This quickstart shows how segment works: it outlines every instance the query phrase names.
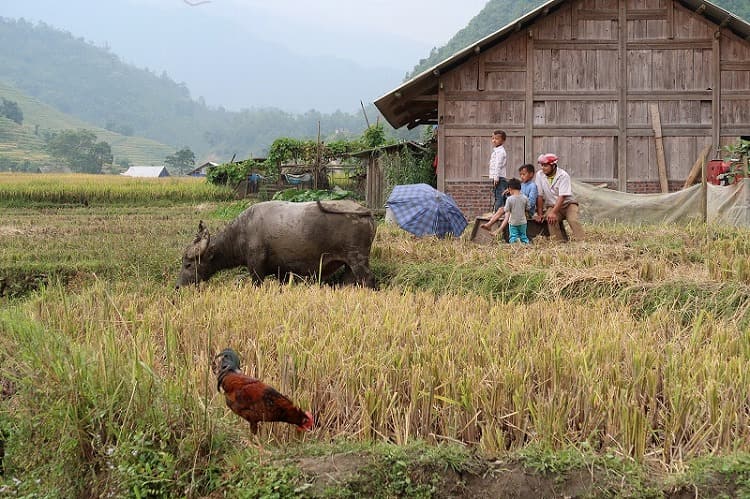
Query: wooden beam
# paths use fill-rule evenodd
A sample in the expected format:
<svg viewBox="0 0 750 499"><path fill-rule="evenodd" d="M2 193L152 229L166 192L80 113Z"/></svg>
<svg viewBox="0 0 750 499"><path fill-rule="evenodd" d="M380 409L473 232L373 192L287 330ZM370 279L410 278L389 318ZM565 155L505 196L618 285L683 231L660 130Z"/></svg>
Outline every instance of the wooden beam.
<svg viewBox="0 0 750 499"><path fill-rule="evenodd" d="M665 7L665 9L642 9L632 10L628 12L627 20L666 20L668 16L668 11Z"/></svg>
<svg viewBox="0 0 750 499"><path fill-rule="evenodd" d="M640 40L626 43L629 50L673 50L702 49L711 49L712 43L710 39L700 40L675 40L654 39L650 40Z"/></svg>
<svg viewBox="0 0 750 499"><path fill-rule="evenodd" d="M693 185L696 181L696 180L703 170L704 164L706 162L708 154L713 144L707 144L701 151L697 159L690 170L688 175L683 186L683 189L687 188Z"/></svg>
<svg viewBox="0 0 750 499"><path fill-rule="evenodd" d="M669 192L668 183L668 179L663 141L660 116L658 104L654 103L649 106L652 123L652 127L654 131L656 150L656 155L658 170L660 185L662 193L666 193Z"/></svg>
<svg viewBox="0 0 750 499"><path fill-rule="evenodd" d="M667 38L671 40L674 39L675 28L675 24L674 1L667 1L667 23L666 28L667 34Z"/></svg>
<svg viewBox="0 0 750 499"><path fill-rule="evenodd" d="M487 70L485 66L485 60L484 54L480 54L476 56L477 62L477 91L485 91L485 82L487 74Z"/></svg>
<svg viewBox="0 0 750 499"><path fill-rule="evenodd" d="M533 33L530 29L526 41L526 56L525 101L525 124L524 147L524 157L526 163L536 164L534 160L533 139L534 124L533 117L534 111L533 107L534 97L533 93L534 89L534 42Z"/></svg>
<svg viewBox="0 0 750 499"><path fill-rule="evenodd" d="M476 91L445 92L445 96L448 101L507 101L512 100L523 101L525 98L525 92L521 91L488 91L486 90L482 92Z"/></svg>
<svg viewBox="0 0 750 499"><path fill-rule="evenodd" d="M712 86L712 140L715 152L720 147L721 125L721 49L720 39L721 37L721 30L716 30L712 45L712 76L711 80Z"/></svg>
<svg viewBox="0 0 750 499"><path fill-rule="evenodd" d="M627 11L626 0L619 0L618 5L618 16L617 31L618 39L616 45L619 76L618 92L617 117L618 128L617 133L617 148L616 152L617 174L618 181L617 186L618 190L625 192L627 188L627 83L628 72L627 63Z"/></svg>
<svg viewBox="0 0 750 499"><path fill-rule="evenodd" d="M438 101L438 95L436 94L432 94L430 95L425 95L417 96L411 100L414 102L426 102L437 103Z"/></svg>
<svg viewBox="0 0 750 499"><path fill-rule="evenodd" d="M699 91L675 91L669 90L665 91L655 90L640 90L636 91L630 91L626 94L629 101L651 101L655 100L664 101L672 100L683 101L693 101L710 100L712 95L711 90Z"/></svg>
<svg viewBox="0 0 750 499"><path fill-rule="evenodd" d="M437 187L439 191L445 192L445 163L446 153L445 155L446 131L443 122L443 118L445 111L445 106L446 100L443 82L441 80L438 85L438 105L437 103L438 139L437 150L438 162L436 171L437 181Z"/></svg>
<svg viewBox="0 0 750 499"><path fill-rule="evenodd" d="M608 20L617 21L619 13L617 9L599 9L595 10L589 9L576 9L573 7L572 11L576 11L578 20Z"/></svg>
<svg viewBox="0 0 750 499"><path fill-rule="evenodd" d="M574 42L555 40L536 40L535 45L535 49L547 49L570 50L611 50L613 51L618 49L618 45L616 42L604 41L572 41Z"/></svg>
<svg viewBox="0 0 750 499"><path fill-rule="evenodd" d="M526 65L523 63L516 63L494 62L484 62L484 72L526 72Z"/></svg>
<svg viewBox="0 0 750 499"><path fill-rule="evenodd" d="M720 64L722 71L750 71L750 61L722 61Z"/></svg>

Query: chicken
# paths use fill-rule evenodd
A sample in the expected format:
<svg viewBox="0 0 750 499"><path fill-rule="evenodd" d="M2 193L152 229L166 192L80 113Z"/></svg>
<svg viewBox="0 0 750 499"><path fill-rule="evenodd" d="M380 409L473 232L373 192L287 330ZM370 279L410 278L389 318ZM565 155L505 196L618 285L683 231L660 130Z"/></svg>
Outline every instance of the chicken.
<svg viewBox="0 0 750 499"><path fill-rule="evenodd" d="M232 411L249 422L253 433L257 432L259 422L285 422L297 426L298 431L308 431L312 429L314 422L312 414L301 410L297 407L285 396L272 387L255 378L243 374L240 370L240 362L238 354L232 348L226 348L214 358L213 369L214 374L218 377L217 390L224 393L227 405Z"/></svg>

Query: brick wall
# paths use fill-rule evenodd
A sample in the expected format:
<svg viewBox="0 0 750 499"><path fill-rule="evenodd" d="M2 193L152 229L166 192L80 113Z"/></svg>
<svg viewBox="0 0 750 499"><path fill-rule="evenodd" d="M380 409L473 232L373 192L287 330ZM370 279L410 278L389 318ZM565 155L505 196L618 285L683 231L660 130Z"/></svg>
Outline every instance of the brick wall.
<svg viewBox="0 0 750 499"><path fill-rule="evenodd" d="M646 194L661 193L660 181L656 180L657 181L627 181L627 192L641 194ZM684 180L681 181L671 180L668 183L669 192L673 192L681 190L684 184Z"/></svg>
<svg viewBox="0 0 750 499"><path fill-rule="evenodd" d="M446 182L446 192L453 197L464 214L470 222L478 216L492 211L492 206L494 199L491 184L487 181L466 181L462 182ZM627 181L627 193L649 194L661 192L660 183L656 181ZM670 192L680 191L685 181L670 180L668 184ZM608 184L609 188L616 189L616 184ZM594 182L595 186L601 183Z"/></svg>
<svg viewBox="0 0 750 499"><path fill-rule="evenodd" d="M473 221L476 216L487 213L492 211L494 198L491 181L466 181L464 182L446 182L445 192L454 198L460 208L469 221Z"/></svg>

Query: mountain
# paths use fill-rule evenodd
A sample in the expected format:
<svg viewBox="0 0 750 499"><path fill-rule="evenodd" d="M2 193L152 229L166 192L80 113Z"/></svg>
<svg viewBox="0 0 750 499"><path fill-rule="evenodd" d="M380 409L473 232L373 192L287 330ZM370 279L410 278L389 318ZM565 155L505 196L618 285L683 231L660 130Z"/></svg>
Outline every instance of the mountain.
<svg viewBox="0 0 750 499"><path fill-rule="evenodd" d="M146 137L177 149L187 146L195 152L199 162L206 159L224 161L236 154L239 158L261 155L277 137L313 138L317 136L319 123L323 139L359 136L367 126L361 112L350 113L338 112L326 114L312 110L297 115L274 108L256 108L233 112L221 108L211 108L199 100L193 100L186 85L174 82L166 73L158 75L147 69L140 69L124 62L105 48L97 47L80 38L43 24L33 24L26 21L0 18L0 80L44 103L95 126L125 135ZM293 80L297 88L288 90L299 94L304 87L303 81ZM374 122L378 114L370 104L367 111ZM232 79L235 75L222 75Z"/></svg>
<svg viewBox="0 0 750 499"><path fill-rule="evenodd" d="M415 47L397 34L375 40L353 29L350 22L336 22L313 14L327 9L320 6L311 6L285 13L269 5L256 5L247 1L216 0L194 8L179 0L35 0L23 2L4 2L0 14L7 18L37 20L91 41L92 45L106 48L136 67L149 67L158 75L165 71L176 82L185 82L194 99L235 111L245 108L273 106L294 113L303 113L311 109L329 113L338 110L353 112L359 110L359 100L368 102L397 85L405 72L425 49L423 45ZM336 11L325 17L334 18Z"/></svg>
<svg viewBox="0 0 750 499"><path fill-rule="evenodd" d="M26 169L32 167L54 168L57 162L46 153L44 136L45 132L67 129L87 129L93 131L99 140L106 141L111 147L114 158L114 162L118 164L126 160L131 164L149 165L154 164L162 164L164 159L175 152L175 148L146 138L124 135L94 126L80 119L70 116L27 95L10 85L0 82L0 97L18 104L23 113L23 123L19 125L7 119L0 117L0 170L22 167Z"/></svg>

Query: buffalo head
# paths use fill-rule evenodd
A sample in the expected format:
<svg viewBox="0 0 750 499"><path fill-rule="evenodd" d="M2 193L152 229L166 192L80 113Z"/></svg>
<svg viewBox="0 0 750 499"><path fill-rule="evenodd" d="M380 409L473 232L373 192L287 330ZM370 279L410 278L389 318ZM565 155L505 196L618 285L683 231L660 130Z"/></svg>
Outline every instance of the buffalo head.
<svg viewBox="0 0 750 499"><path fill-rule="evenodd" d="M208 278L210 274L208 270L209 257L207 251L209 247L210 237L208 229L204 226L202 221L200 221L195 239L185 250L183 255L181 271L176 284L177 288L190 284L195 284Z"/></svg>

